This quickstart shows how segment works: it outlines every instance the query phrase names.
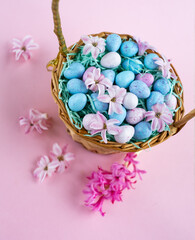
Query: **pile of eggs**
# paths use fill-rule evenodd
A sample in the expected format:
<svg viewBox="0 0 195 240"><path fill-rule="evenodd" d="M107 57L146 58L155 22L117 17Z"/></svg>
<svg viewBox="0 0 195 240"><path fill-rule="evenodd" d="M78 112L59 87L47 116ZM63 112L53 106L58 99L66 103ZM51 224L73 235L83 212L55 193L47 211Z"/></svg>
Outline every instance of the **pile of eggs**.
<svg viewBox="0 0 195 240"><path fill-rule="evenodd" d="M67 80L66 89L71 95L68 101L68 106L71 111L78 113L84 109L89 102L86 94L90 95L96 110L106 115L110 119L116 119L119 121L119 125L123 127L122 136L115 137L115 141L122 143L129 142L132 137L137 141L147 139L152 135L151 123L144 121L144 115L146 111L152 111L152 106L158 103L165 103L168 107L168 108L173 110L176 108L177 102L176 97L171 93L171 78L168 79L161 76L157 79L154 78L154 72L159 66L153 61L160 58L156 53L149 53L145 52L142 57L138 57L139 45L131 39L124 41L122 41L120 36L116 34L109 34L106 40L106 53L98 60L98 66L91 66L87 68L79 61L73 61L68 67L64 69L63 76ZM115 85L121 88L125 88L127 92L122 102L123 110L122 114L113 113L108 116L108 110L109 104L98 100L98 92L93 92L86 87L85 83L88 73L99 67L101 69L101 73ZM144 104L144 108L138 104L140 98ZM130 124L131 128L127 128Z"/></svg>

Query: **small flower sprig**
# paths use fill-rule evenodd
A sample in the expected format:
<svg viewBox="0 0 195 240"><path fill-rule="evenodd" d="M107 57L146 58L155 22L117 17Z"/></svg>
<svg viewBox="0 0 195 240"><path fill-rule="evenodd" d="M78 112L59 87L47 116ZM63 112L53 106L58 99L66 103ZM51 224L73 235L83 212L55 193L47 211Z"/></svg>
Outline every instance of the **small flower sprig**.
<svg viewBox="0 0 195 240"><path fill-rule="evenodd" d="M147 171L141 170L137 167L138 163L135 159L138 155L134 153L128 153L124 159L125 163L123 164L116 163L112 164L110 171L104 170L99 166L98 171L92 173L90 177L88 177L88 182L84 191L89 197L85 200L85 205L93 210L99 211L103 217L106 213L102 211L103 204L106 200L110 200L113 204L116 201L122 201L122 196L123 190L128 189L134 189L134 185L137 181L137 175L141 179L142 174L146 173Z"/></svg>
<svg viewBox="0 0 195 240"><path fill-rule="evenodd" d="M153 46L149 45L149 43L145 41L141 41L139 38L134 36L133 39L134 37L134 41L135 39L138 45L139 50L138 53L139 57L140 56L144 55L145 51L149 49L155 51L155 48Z"/></svg>
<svg viewBox="0 0 195 240"><path fill-rule="evenodd" d="M39 46L38 44L34 42L33 38L30 36L28 35L24 37L23 40L15 39L17 38L12 39L12 52L15 53L15 58L17 62L21 57L21 56L26 60L27 60L31 58L31 50L33 50L39 48Z"/></svg>
<svg viewBox="0 0 195 240"><path fill-rule="evenodd" d="M37 163L37 168L34 170L33 175L42 183L47 176L49 177L53 175L55 173L63 173L69 166L71 161L75 159L75 155L73 153L69 152L67 152L67 149L68 145L65 145L65 146L61 148L57 143L54 143L53 146L52 150L50 153L50 157L46 156L46 155L41 157L41 158Z"/></svg>
<svg viewBox="0 0 195 240"><path fill-rule="evenodd" d="M19 125L25 127L25 133L27 134L35 129L40 135L43 131L48 130L48 129L50 125L49 122L49 118L47 113L43 113L35 109L31 108L29 111L29 115L30 116L26 117L21 116L19 119Z"/></svg>

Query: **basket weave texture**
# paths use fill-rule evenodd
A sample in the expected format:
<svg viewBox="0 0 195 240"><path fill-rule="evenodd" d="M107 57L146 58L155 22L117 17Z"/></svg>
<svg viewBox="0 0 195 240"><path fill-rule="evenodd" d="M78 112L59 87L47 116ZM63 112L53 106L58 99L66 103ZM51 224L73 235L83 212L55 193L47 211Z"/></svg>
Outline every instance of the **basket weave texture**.
<svg viewBox="0 0 195 240"><path fill-rule="evenodd" d="M59 43L59 52L56 59L50 61L47 66L52 67L52 71L51 88L54 99L58 106L59 116L62 120L66 126L67 130L72 137L74 141L81 143L85 148L91 151L98 153L104 154L108 154L120 152L137 152L147 148L152 147L166 140L180 131L187 121L195 116L195 109L193 110L183 118L184 113L183 96L183 92L181 95L181 100L177 99L177 107L181 106L175 114L174 119L174 123L170 127L170 131L165 131L157 135L151 139L145 142L140 141L135 143L137 146L130 144L120 144L116 142L109 142L106 144L101 141L102 140L100 136L88 137L90 136L84 136L89 133L83 128L79 130L72 124L70 120L64 104L60 98L59 100L59 80L62 70L64 61L66 63L66 53L75 53L79 51L79 47L84 44L81 39L75 44L67 48L64 38L62 34L61 24L58 10L58 6L59 0L53 0L52 5L53 14L54 22L54 31L58 37ZM178 96L182 91L182 86L181 81L176 71L172 64L171 66L173 71L177 77L178 83L174 87L174 91ZM97 36L106 39L110 32L102 32L98 34L91 34L91 36ZM119 34L123 40L127 40L133 37L127 34ZM155 51L148 50L148 52L153 52ZM161 58L161 56L158 52L154 52L157 53ZM74 58L74 56L71 57Z"/></svg>

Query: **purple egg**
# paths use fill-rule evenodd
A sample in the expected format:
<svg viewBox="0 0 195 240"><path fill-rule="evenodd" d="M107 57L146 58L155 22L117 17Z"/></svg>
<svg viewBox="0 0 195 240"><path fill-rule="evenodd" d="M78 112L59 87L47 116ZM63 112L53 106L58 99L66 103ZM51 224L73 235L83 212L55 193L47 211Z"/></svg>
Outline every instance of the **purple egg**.
<svg viewBox="0 0 195 240"><path fill-rule="evenodd" d="M137 74L135 80L140 80L144 82L148 87L151 86L154 81L154 76L153 75L149 73L144 73L146 74Z"/></svg>
<svg viewBox="0 0 195 240"><path fill-rule="evenodd" d="M90 67L84 72L83 76L83 80L84 82L87 78L87 74L90 72L94 72L92 71L97 68L93 67Z"/></svg>
<svg viewBox="0 0 195 240"><path fill-rule="evenodd" d="M175 110L177 105L177 98L173 95L171 94L169 94L165 96L165 103L170 109Z"/></svg>
<svg viewBox="0 0 195 240"><path fill-rule="evenodd" d="M126 120L129 124L134 125L140 122L144 119L144 116L146 112L143 108L134 108L134 109L127 111Z"/></svg>

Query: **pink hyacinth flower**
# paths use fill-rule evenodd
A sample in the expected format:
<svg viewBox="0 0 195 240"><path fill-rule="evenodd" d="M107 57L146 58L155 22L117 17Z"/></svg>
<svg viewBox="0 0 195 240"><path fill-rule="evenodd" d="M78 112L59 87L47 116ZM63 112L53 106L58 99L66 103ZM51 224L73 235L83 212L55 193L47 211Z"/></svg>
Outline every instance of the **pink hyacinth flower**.
<svg viewBox="0 0 195 240"><path fill-rule="evenodd" d="M94 36L89 36L85 35L81 37L81 39L85 44L85 45L83 49L83 54L86 55L91 52L93 58L96 59L101 52L102 54L105 50L105 46L106 44L104 39L102 38L97 37L99 36L92 37Z"/></svg>
<svg viewBox="0 0 195 240"><path fill-rule="evenodd" d="M141 41L139 38L135 37L133 37L136 41L137 42L139 51L138 50L138 55L142 56L145 52L146 50L150 49L155 51L155 48L150 45L145 41Z"/></svg>
<svg viewBox="0 0 195 240"><path fill-rule="evenodd" d="M120 127L114 124L120 123L119 122L119 121L115 119L113 119L107 120L105 116L99 112L98 111L95 115L94 113L94 118L91 119L89 127L90 129L90 133L93 135L99 133L101 133L102 138L105 143L107 143L107 139L106 134L107 132L112 135L115 135L120 133L121 131Z"/></svg>
<svg viewBox="0 0 195 240"><path fill-rule="evenodd" d="M26 60L30 59L31 55L31 50L37 49L39 46L38 44L34 42L33 38L30 36L28 35L24 37L22 41L18 39L14 38L12 41L12 52L16 53L15 54L15 59L18 60L19 60L21 56Z"/></svg>
<svg viewBox="0 0 195 240"><path fill-rule="evenodd" d="M160 67L158 67L162 72L163 77L166 78L175 77L175 74L171 73L170 68L171 70L171 60L166 58L166 57L162 55L162 58L156 58L156 59L154 58L155 65L156 64Z"/></svg>
<svg viewBox="0 0 195 240"><path fill-rule="evenodd" d="M26 134L33 130L35 130L39 133L41 134L43 131L44 130L48 130L48 115L46 113L42 113L35 109L30 109L29 111L29 115L26 119L26 117L21 117L19 118L19 122L20 126L24 126L25 128L25 132Z"/></svg>
<svg viewBox="0 0 195 240"><path fill-rule="evenodd" d="M152 121L151 127L152 131L158 130L156 131L160 132L164 131L166 124L169 125L173 123L172 114L170 110L168 108L164 103L162 104L158 103L154 105L153 104L152 109L154 111L149 111L145 113L146 121Z"/></svg>
<svg viewBox="0 0 195 240"><path fill-rule="evenodd" d="M51 159L52 157L53 162L55 162L57 166L57 172L61 173L65 171L69 166L69 162L75 159L75 155L73 153L69 152L67 152L67 149L68 145L66 145L62 148L56 143L54 143L53 146L52 151L50 153Z"/></svg>
<svg viewBox="0 0 195 240"><path fill-rule="evenodd" d="M52 163L47 156L43 156L37 164L38 166L34 171L33 173L35 177L39 179L40 182L43 182L46 176L50 176L49 177L55 172L57 167L58 167L57 163L52 161Z"/></svg>
<svg viewBox="0 0 195 240"><path fill-rule="evenodd" d="M108 89L107 88L108 94L100 95L98 96L98 100L105 103L109 103L109 105L108 114L110 115L114 112L118 114L122 114L123 112L122 104L126 93L126 89L125 88L121 88L115 85Z"/></svg>

